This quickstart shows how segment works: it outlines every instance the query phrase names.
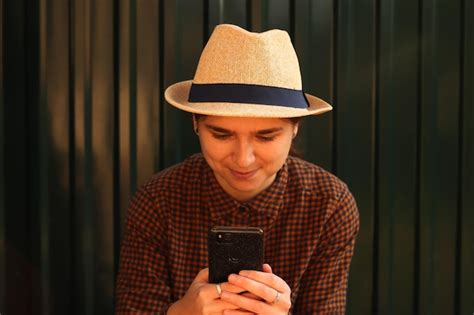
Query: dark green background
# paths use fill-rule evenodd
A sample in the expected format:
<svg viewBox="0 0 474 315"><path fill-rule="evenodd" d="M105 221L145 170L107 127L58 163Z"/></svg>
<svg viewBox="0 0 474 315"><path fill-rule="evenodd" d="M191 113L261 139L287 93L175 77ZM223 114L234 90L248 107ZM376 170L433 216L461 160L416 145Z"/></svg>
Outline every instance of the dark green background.
<svg viewBox="0 0 474 315"><path fill-rule="evenodd" d="M199 150L189 114L177 111L163 101L163 91L170 83L192 78L200 52L215 24L232 22L258 32L278 27L289 31L299 56L305 90L334 104L334 111L319 117L305 117L298 142L306 158L337 174L348 183L357 200L361 217L361 229L351 269L347 314L471 315L474 311L474 2L469 0L259 0L0 0L1 19L0 118L0 314L113 314L113 293L123 221L129 197L149 176Z"/></svg>

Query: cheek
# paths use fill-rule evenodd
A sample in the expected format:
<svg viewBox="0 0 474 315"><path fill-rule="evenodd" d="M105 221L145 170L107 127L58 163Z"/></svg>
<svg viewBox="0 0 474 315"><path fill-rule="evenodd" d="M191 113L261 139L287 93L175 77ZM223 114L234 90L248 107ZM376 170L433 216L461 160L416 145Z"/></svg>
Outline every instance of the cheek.
<svg viewBox="0 0 474 315"><path fill-rule="evenodd" d="M274 167L274 166L278 167L282 165L285 161L288 155L290 148L291 144L291 140L287 141L284 141L270 145L263 146L259 151L260 158L268 163Z"/></svg>
<svg viewBox="0 0 474 315"><path fill-rule="evenodd" d="M212 141L208 141L205 140L201 141L201 150L206 160L210 161L217 162L223 159L226 155L225 151L225 147L221 144L215 143Z"/></svg>

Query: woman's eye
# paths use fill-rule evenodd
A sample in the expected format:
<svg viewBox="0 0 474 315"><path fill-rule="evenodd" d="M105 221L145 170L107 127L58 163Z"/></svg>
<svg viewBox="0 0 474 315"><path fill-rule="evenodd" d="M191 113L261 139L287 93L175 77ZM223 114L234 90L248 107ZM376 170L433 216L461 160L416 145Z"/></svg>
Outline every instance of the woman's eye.
<svg viewBox="0 0 474 315"><path fill-rule="evenodd" d="M266 142L273 141L275 138L275 136L258 136L257 138L262 141Z"/></svg>
<svg viewBox="0 0 474 315"><path fill-rule="evenodd" d="M213 137L220 140L224 140L229 138L231 136L227 134L213 134Z"/></svg>

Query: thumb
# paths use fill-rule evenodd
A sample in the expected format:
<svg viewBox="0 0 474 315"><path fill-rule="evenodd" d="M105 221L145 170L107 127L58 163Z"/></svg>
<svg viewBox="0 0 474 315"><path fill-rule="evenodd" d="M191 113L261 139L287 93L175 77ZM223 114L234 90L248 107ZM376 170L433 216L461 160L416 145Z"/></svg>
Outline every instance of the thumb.
<svg viewBox="0 0 474 315"><path fill-rule="evenodd" d="M199 271L199 272L193 281L193 282L200 283L208 283L209 281L209 269L207 268L205 268Z"/></svg>
<svg viewBox="0 0 474 315"><path fill-rule="evenodd" d="M273 273L272 270L271 266L268 264L263 264L263 272L269 273Z"/></svg>

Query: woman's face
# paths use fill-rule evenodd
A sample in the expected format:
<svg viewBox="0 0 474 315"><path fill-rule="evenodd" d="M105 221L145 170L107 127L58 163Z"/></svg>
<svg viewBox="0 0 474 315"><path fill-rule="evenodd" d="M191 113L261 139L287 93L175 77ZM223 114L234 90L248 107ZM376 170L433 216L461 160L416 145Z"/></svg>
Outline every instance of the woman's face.
<svg viewBox="0 0 474 315"><path fill-rule="evenodd" d="M288 155L292 141L298 130L298 126L287 119L273 118L241 118L235 117L201 116L194 124L198 129L201 146L204 157L214 172L217 180L224 190L235 199L243 202L249 200L270 186L274 180L277 172L281 169Z"/></svg>

